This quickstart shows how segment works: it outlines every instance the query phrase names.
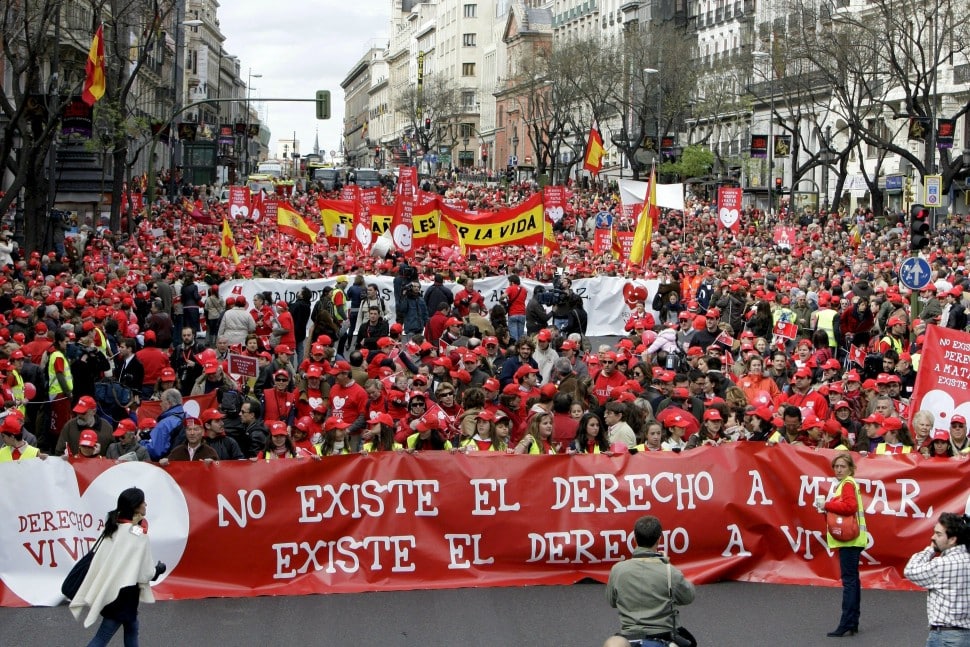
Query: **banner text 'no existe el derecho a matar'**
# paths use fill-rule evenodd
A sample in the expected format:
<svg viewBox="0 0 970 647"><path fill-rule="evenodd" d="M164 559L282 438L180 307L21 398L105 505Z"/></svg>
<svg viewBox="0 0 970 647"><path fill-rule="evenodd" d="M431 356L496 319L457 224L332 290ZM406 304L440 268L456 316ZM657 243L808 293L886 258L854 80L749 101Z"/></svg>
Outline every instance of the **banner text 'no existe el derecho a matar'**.
<svg viewBox="0 0 970 647"><path fill-rule="evenodd" d="M823 520L812 503L832 488L830 453L795 447L741 443L674 454L547 456L468 455L437 452L344 456L321 459L173 464L166 468L144 463L68 462L55 458L0 464L0 488L16 495L0 498L0 605L58 605L60 584L76 559L98 538L104 516L122 490L135 484L147 492L153 553L170 568L154 589L158 599L354 592L360 591L572 583L589 576L604 582L612 564L631 555L634 520L647 513L660 517L665 529L662 547L695 583L731 580L837 586L838 559L826 546ZM864 586L891 589L911 588L900 575L908 557L928 544L933 524L942 511L964 512L968 504L968 461L930 461L912 456L860 458L857 472L871 538L861 560Z"/></svg>

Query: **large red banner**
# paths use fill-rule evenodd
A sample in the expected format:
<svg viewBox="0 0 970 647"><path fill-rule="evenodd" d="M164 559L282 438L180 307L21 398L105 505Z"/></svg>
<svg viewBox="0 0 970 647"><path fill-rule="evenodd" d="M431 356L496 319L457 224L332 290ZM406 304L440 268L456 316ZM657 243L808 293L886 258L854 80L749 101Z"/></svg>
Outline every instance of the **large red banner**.
<svg viewBox="0 0 970 647"><path fill-rule="evenodd" d="M442 452L395 453L252 462L174 463L165 469L152 464L91 461L34 460L0 465L0 488L18 495L0 498L0 604L7 606L59 604L59 586L72 564L100 533L100 521L124 488L136 484L146 491L153 552L170 570L154 588L160 599L179 599L538 584L569 584L588 576L604 582L613 563L631 554L633 522L644 513L659 516L665 528L662 547L695 583L731 580L837 586L839 560L826 548L823 518L812 507L816 496L829 493L832 452L795 447L742 443L677 454L518 456L481 452L467 455ZM934 521L942 511L965 511L968 493L969 461L931 461L911 456L860 458L857 474L872 538L861 559L864 586L891 589L913 588L900 576L908 556L928 545ZM47 486L24 489L23 482Z"/></svg>
<svg viewBox="0 0 970 647"><path fill-rule="evenodd" d="M970 417L970 333L929 324L921 351L919 366L909 409L911 414L921 410L928 410L934 415L934 428L949 432L951 418L955 415Z"/></svg>

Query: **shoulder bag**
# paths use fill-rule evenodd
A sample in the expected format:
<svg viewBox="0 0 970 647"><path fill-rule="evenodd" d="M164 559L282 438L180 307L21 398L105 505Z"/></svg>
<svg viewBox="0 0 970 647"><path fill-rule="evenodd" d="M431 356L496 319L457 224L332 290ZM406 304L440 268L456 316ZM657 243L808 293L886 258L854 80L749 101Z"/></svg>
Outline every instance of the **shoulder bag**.
<svg viewBox="0 0 970 647"><path fill-rule="evenodd" d="M104 537L103 532L91 550L77 561L68 574L62 584L61 591L66 599L72 600L77 593L87 575L94 556Z"/></svg>
<svg viewBox="0 0 970 647"><path fill-rule="evenodd" d="M833 512L826 512L826 524L828 533L837 541L846 542L856 539L860 535L860 530L856 514L842 516Z"/></svg>

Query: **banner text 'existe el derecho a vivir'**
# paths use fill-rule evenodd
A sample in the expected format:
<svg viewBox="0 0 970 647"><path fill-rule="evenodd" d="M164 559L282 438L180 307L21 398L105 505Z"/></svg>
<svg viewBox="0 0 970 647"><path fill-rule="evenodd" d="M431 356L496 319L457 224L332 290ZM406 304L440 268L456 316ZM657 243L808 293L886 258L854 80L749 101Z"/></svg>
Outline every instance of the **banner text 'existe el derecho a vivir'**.
<svg viewBox="0 0 970 647"><path fill-rule="evenodd" d="M633 522L644 513L658 515L665 527L662 547L696 583L730 580L827 585L838 583L838 560L826 549L823 519L813 508L813 500L831 488L830 452L744 443L681 453L536 457L435 452L345 456L322 459L203 464L181 463L165 468L143 463L28 461L0 465L0 487L12 495L1 498L0 605L53 605L60 602L59 585L75 560L96 540L106 511L112 508L120 491L136 482L147 494L153 551L170 569L154 590L160 599L351 592L381 590L572 583L589 576L604 581L612 564L631 554ZM908 556L927 545L934 521L941 512L966 510L969 461L934 462L908 456L862 458L857 472L872 538L862 557L863 585L891 589L909 587L900 574Z"/></svg>

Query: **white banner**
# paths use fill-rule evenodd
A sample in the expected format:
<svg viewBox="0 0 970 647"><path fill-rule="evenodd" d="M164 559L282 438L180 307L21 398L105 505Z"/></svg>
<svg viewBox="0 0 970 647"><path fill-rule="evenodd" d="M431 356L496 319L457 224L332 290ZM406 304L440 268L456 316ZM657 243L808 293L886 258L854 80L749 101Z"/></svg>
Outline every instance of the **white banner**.
<svg viewBox="0 0 970 647"><path fill-rule="evenodd" d="M577 279L573 281L573 290L583 298L588 321L587 336L608 336L625 335L624 327L631 310L624 300L623 289L626 284L643 286L647 288L646 310L657 317L657 313L651 310L650 305L659 283L657 280L629 280L622 277L596 277L587 279ZM306 281L282 279L261 279L228 281L220 285L220 296L224 299L232 294L235 286L241 286L241 292L251 304L253 296L260 292L270 291L272 301L282 300L292 302L301 288L307 286L313 294L312 303L316 302L325 286L334 286L334 276ZM475 288L484 295L486 308L490 309L499 302L500 297L509 284L506 275L475 279ZM374 283L378 285L392 322L395 309L393 277L364 275L365 284ZM524 278L521 284L528 289L530 298L536 285L544 285L548 290L553 286ZM446 286L455 294L462 289L462 285L445 282ZM422 282L423 289L429 287L431 282Z"/></svg>
<svg viewBox="0 0 970 647"><path fill-rule="evenodd" d="M684 195L684 187L683 183L673 184L657 184L657 203L659 207L680 210L685 210ZM624 206L629 205L642 205L646 198L646 193L648 182L644 182L624 179L619 181L621 200Z"/></svg>

